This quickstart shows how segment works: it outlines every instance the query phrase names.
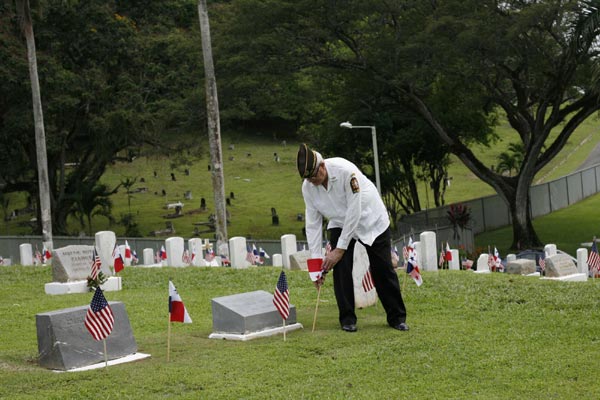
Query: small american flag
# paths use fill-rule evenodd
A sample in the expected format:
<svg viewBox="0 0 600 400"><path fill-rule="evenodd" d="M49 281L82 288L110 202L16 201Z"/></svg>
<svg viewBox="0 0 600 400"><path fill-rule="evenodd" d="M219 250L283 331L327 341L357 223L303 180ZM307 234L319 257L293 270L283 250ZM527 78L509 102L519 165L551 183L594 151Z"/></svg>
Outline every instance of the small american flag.
<svg viewBox="0 0 600 400"><path fill-rule="evenodd" d="M544 256L540 256L539 261L538 261L541 271L545 271L545 253Z"/></svg>
<svg viewBox="0 0 600 400"><path fill-rule="evenodd" d="M87 329L95 340L101 340L106 338L112 331L114 323L114 316L112 311L100 288L97 288L95 292L89 308L86 314L84 324Z"/></svg>
<svg viewBox="0 0 600 400"><path fill-rule="evenodd" d="M487 261L488 267L492 270L496 269L495 268L495 260L494 255L490 252L488 255L488 263Z"/></svg>
<svg viewBox="0 0 600 400"><path fill-rule="evenodd" d="M594 239L592 246L590 253L589 253L587 261L589 269L594 275L600 271L600 257L598 251L597 245L595 240Z"/></svg>
<svg viewBox="0 0 600 400"><path fill-rule="evenodd" d="M445 254L443 249L442 249L439 256L439 266L440 268L443 267L445 260Z"/></svg>
<svg viewBox="0 0 600 400"><path fill-rule="evenodd" d="M364 275L362 281L362 285L364 292L368 292L374 288L374 283L371 272L369 267Z"/></svg>
<svg viewBox="0 0 600 400"><path fill-rule="evenodd" d="M92 257L91 276L92 280L96 280L100 271L101 267L101 260L97 252L96 248L94 248Z"/></svg>
<svg viewBox="0 0 600 400"><path fill-rule="evenodd" d="M289 292L286 275L285 275L284 271L281 271L276 287L274 294L273 302L279 313L284 320L288 318L290 313L289 298Z"/></svg>

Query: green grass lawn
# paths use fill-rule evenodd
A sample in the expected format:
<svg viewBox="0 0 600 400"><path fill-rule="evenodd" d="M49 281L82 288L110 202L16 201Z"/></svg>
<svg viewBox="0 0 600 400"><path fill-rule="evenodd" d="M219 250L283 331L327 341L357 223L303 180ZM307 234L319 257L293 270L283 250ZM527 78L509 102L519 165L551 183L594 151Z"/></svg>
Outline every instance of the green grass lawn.
<svg viewBox="0 0 600 400"><path fill-rule="evenodd" d="M322 290L316 331L311 333L316 292L305 271L288 271L291 302L297 308L297 317L304 329L288 333L285 343L281 335L244 342L207 339L212 329L211 298L255 290L273 291L279 272L278 268L262 267L240 270L225 268L128 268L122 273L123 291L105 293L108 301L124 301L140 352L151 354L151 358L98 370L74 373L56 373L37 366L36 313L89 304L91 293L54 296L44 294L43 284L51 281L50 267L39 268L14 266L0 268L0 327L0 399L175 398L198 399L399 399L596 399L600 397L600 384L597 378L600 352L600 313L598 293L600 282L562 283L505 274L480 275L465 271L424 272L424 285L418 288L409 280L403 293L408 311L409 332L399 332L387 327L381 304L357 311L359 332L351 334L339 330L331 280ZM168 278L173 280L194 322L172 325L171 362L166 361Z"/></svg>

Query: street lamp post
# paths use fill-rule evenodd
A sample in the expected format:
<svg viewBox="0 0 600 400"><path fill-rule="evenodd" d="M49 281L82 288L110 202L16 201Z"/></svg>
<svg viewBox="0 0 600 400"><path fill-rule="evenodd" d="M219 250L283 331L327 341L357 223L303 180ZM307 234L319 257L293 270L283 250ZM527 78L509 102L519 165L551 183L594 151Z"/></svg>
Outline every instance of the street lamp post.
<svg viewBox="0 0 600 400"><path fill-rule="evenodd" d="M348 121L340 123L340 127L348 129L371 129L373 147L374 157L374 164L376 183L377 190L381 195L381 190L379 168L379 164L377 143L376 130L376 126L354 126Z"/></svg>

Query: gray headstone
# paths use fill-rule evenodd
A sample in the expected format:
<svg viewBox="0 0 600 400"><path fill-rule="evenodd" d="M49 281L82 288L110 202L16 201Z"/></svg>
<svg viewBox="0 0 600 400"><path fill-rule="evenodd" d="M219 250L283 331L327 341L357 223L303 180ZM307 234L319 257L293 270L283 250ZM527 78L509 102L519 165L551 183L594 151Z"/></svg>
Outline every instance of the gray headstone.
<svg viewBox="0 0 600 400"><path fill-rule="evenodd" d="M256 291L215 298L212 298L213 332L219 333L246 334L260 331L271 328L281 327L283 322L281 316L273 304L273 294L265 291ZM286 321L286 325L296 324L296 307L290 304L290 315Z"/></svg>
<svg viewBox="0 0 600 400"><path fill-rule="evenodd" d="M104 361L104 348L102 340L95 341L84 325L84 321L88 306L81 306L37 314L36 321L39 357L40 366L51 369L66 370L92 365ZM112 332L106 339L107 358L110 360L120 358L137 352L137 345L133 336L128 316L124 304L120 302L108 302L114 314L114 324Z"/></svg>
<svg viewBox="0 0 600 400"><path fill-rule="evenodd" d="M515 259L507 262L506 273L513 274L525 275L530 274L536 272L536 265L535 260L527 259Z"/></svg>
<svg viewBox="0 0 600 400"><path fill-rule="evenodd" d="M546 277L560 277L579 273L574 263L569 256L562 254L558 254L556 255L546 257L545 262L545 273Z"/></svg>
<svg viewBox="0 0 600 400"><path fill-rule="evenodd" d="M86 245L71 245L59 249L55 249L52 259L52 276L54 282L71 282L75 281L86 280L91 271L93 248L95 247Z"/></svg>
<svg viewBox="0 0 600 400"><path fill-rule="evenodd" d="M304 251L299 251L290 255L289 257L290 265L290 270L301 270L306 271L308 270L307 263L307 259L311 258L311 254L309 250L302 250Z"/></svg>

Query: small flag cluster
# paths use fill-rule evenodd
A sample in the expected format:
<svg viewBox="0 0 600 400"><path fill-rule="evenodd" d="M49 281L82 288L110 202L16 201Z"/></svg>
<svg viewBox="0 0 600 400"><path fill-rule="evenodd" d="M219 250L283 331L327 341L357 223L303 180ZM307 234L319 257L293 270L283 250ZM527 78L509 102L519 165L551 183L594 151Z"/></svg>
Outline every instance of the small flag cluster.
<svg viewBox="0 0 600 400"><path fill-rule="evenodd" d="M422 276L421 276L418 264L418 255L413 243L412 237L411 237L407 246L406 247L407 260L406 265L407 265L406 269L406 273L410 275L413 279L417 286L421 286L423 282Z"/></svg>

